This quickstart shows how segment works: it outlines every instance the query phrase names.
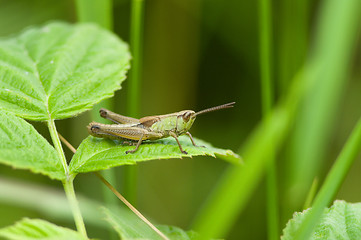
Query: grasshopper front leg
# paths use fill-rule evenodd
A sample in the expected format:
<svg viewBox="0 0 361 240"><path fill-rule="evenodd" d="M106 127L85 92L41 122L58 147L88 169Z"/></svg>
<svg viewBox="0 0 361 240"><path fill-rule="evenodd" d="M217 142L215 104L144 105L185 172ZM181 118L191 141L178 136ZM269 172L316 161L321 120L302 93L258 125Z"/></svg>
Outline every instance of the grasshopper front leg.
<svg viewBox="0 0 361 240"><path fill-rule="evenodd" d="M177 135L173 132L170 131L169 134L171 136L177 141L180 151L184 154L188 154L185 150L184 151L178 139Z"/></svg>
<svg viewBox="0 0 361 240"><path fill-rule="evenodd" d="M196 144L195 143L195 142L191 134L189 133L191 132L186 132L186 133L189 137L193 145L197 147L201 147L205 148L205 146L200 146Z"/></svg>

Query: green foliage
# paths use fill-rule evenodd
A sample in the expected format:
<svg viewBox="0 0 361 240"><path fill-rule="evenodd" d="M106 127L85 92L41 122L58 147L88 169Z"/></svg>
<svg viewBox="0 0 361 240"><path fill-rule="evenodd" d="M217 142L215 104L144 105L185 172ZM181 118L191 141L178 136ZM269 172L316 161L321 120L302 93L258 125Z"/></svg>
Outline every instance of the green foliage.
<svg viewBox="0 0 361 240"><path fill-rule="evenodd" d="M57 240L67 239L78 240L83 240L84 238L78 233L70 229L64 228L40 219L31 219L25 218L20 221L15 224L15 225L7 227L0 229L0 237L10 240L50 240L48 239Z"/></svg>
<svg viewBox="0 0 361 240"><path fill-rule="evenodd" d="M230 150L225 150L213 147L210 144L198 139L194 139L197 144L204 147L197 147L193 146L188 137L184 136L179 137L179 140L182 146L188 153L188 154L181 153L175 139L169 138L148 142L144 142L135 153L126 154L125 152L134 148L134 146L122 145L118 140L101 139L90 136L82 142L72 160L70 164L70 172L75 173L97 171L117 166L135 164L138 162L160 159L166 159L188 157L206 155L214 157L217 156L233 163L240 163L240 157Z"/></svg>
<svg viewBox="0 0 361 240"><path fill-rule="evenodd" d="M12 226L0 229L0 238L17 239L88 239L82 216L98 227L102 224L95 210L90 221L86 209L97 209L93 205L81 204L81 214L74 191L73 181L76 174L111 168L150 160L199 156L216 156L235 164L228 168L196 219L194 227L199 233L187 232L172 226L157 226L169 239L185 239L223 237L230 232L260 182L267 167L276 167L283 179L268 178L270 197L277 195L276 182L282 189L283 199L254 197L251 206L267 205L271 211L268 223L269 238L277 238L279 233L277 212L282 213L281 222L287 220L295 208L299 210L312 179L318 177L323 159L333 160L359 112L355 105L344 107L341 114L337 112L344 88L349 87L350 105L359 102L359 84L348 82L347 75L355 49L360 20L360 1L352 0L348 2L325 0L316 5L307 0L293 1L281 0L277 6L268 5L257 15L255 1L209 1L199 4L188 1L177 1L173 4L149 3L145 46L143 55L142 21L144 1L132 0L133 13L128 17L129 5L122 1L83 0L58 2L37 0L31 2L20 0L1 3L2 32L13 32L20 27L33 22L43 22L42 14L49 19L58 19L66 15L74 15L75 3L78 21L93 21L110 29L113 21L112 14L117 12L115 30L129 31L133 50L132 77L125 96L119 101L120 108L127 105L126 111L135 118L140 111L139 102L149 114L155 109L173 109L197 99L201 105L211 99L228 97L239 102L238 109L243 115L232 112L232 118L222 116L211 124L202 124L200 129L235 132L227 135L227 142L238 144L259 119L257 78L262 77L261 87L265 117L241 147L246 164L239 166L240 158L231 151L215 148L199 139L195 141L206 148L194 147L186 136L179 137L181 144L189 154L182 154L173 138L144 142L136 153L125 155L125 151L135 148L116 141L87 137L81 144L69 165L66 159L59 139L54 120L72 117L83 112L118 90L130 65L130 55L127 45L112 33L92 24L71 24L56 22L30 28L13 37L0 39L0 163L19 169L26 169L62 181L70 206L49 200L50 196L60 199L53 192L44 190L48 195L37 194L32 185L22 185L22 190L2 180L1 198L14 197L7 204L28 206L32 209L48 209L48 214L59 218L64 212L73 214L78 232L60 227L44 221L25 219ZM283 239L356 239L361 238L361 205L336 201L330 209L325 209L335 197L361 148L361 119L328 175L315 198L311 209L294 215L285 228ZM199 167L206 175L196 169L186 176L193 190L182 181L169 183L170 192L164 191L161 184L133 184L134 176L123 181L127 187L122 189L128 198L142 187L147 189L147 199L139 202L146 203L148 212L158 214L153 218L165 219L164 213L156 208L159 201L167 211L170 207L160 201L164 197L172 207L179 194L193 203L185 202L183 214L171 220L177 223L189 219L205 194L198 181L208 182L221 170L211 160ZM111 208L104 211L110 224L123 239L161 239L158 235L128 210ZM39 121L47 121L54 148L27 122L21 118ZM251 216L242 215L248 221L231 234L247 234L247 229L267 229L257 220L257 228L248 226L257 215L249 208ZM273 91L271 78L280 81ZM272 107L272 96L280 101ZM132 19L130 30L125 19ZM174 17L182 21L163 21ZM83 124L74 128L85 131ZM147 167L145 174L155 174ZM231 238L248 239L249 235ZM268 0L259 0L260 4L268 4ZM332 129L337 120L339 130ZM256 232L265 238L265 231ZM1 220L9 221L4 213ZM349 197L342 192L338 197ZM257 35L257 22L261 24ZM44 199L44 204L35 204ZM253 238L262 238L251 233ZM310 39L310 52L307 48Z"/></svg>
<svg viewBox="0 0 361 240"><path fill-rule="evenodd" d="M354 0L347 3L340 1L324 1L322 10L319 14L319 20L317 26L317 37L314 43L313 59L309 61L309 67L314 67L317 71L312 89L307 92L297 114L294 131L290 138L290 148L289 177L288 183L292 190L288 193L293 201L299 206L291 206L296 208L303 204L303 199L307 192L325 157L329 151L331 130L335 125L336 114L343 95L345 86L349 83L346 79L350 66L350 62L354 53L354 49L358 34L358 24L361 19L361 1Z"/></svg>
<svg viewBox="0 0 361 240"><path fill-rule="evenodd" d="M134 154L125 154L125 151L135 147L122 145L117 141L98 139L90 136L83 141L70 164L66 161L55 125L54 120L74 116L90 108L96 103L113 95L125 78L125 74L129 67L130 55L126 44L109 32L91 24L72 24L54 22L38 27L32 27L14 37L0 40L0 162L16 168L26 169L46 175L53 179L61 180L73 213L78 232L59 227L41 220L25 219L14 225L0 230L0 236L12 239L73 239L88 238L74 191L73 182L76 173L96 171L126 164L133 164L147 160L177 158L197 156L217 156L233 163L240 163L240 157L231 151L216 148L201 140L195 139L197 144L205 147L194 147L186 136L180 137L180 142L189 155L181 154L175 140L170 138L146 143ZM33 126L21 118L39 121L47 121L54 148L35 130ZM187 233L175 227L161 226L160 228L172 239L192 239L197 235L192 232ZM143 238L155 235L154 231L149 229L150 233L144 232ZM138 226L131 226L135 229L133 233L138 233ZM117 223L110 214L111 224ZM129 224L124 233L129 234ZM130 234L126 239L135 237Z"/></svg>
<svg viewBox="0 0 361 240"><path fill-rule="evenodd" d="M244 145L242 154L246 163L244 168L231 167L219 182L195 222L194 228L203 236L210 237L224 237L230 230L238 216L245 206L246 201L251 197L256 185L262 178L264 169L272 163L273 150L277 153L283 143L290 144L285 141L299 110L299 104L304 100L308 93L313 92L319 87L324 88L330 87L332 91L324 94L330 94L334 90L339 91L346 76L347 62L352 54L352 50L357 39L360 5L360 1L351 1L347 4L340 1L326 1L321 11L320 24L324 24L315 37L317 44L308 61L304 66L294 77L290 83L288 90L269 116L269 125L262 123ZM301 129L302 133L312 136L318 133L324 147L329 139L325 138L322 129L332 121L332 116L324 112L324 102L320 105L318 99L319 92L315 92L317 97L306 106L317 114L306 115L310 123L319 122L322 116L322 126L317 129L310 127L311 124L306 124L304 129ZM304 137L297 145L301 152L297 157L297 163L304 165L305 169L298 167L294 168L304 185L306 176L314 171L315 161L306 163L309 152L303 147L310 144L312 139ZM303 201L305 196L300 196L296 186L292 185L290 197L286 203L291 202ZM332 101L327 102L327 109L333 109L335 106L333 101L338 98L334 95ZM340 172L347 173L348 169L339 167ZM332 77L336 85L327 80ZM338 189L338 185L334 185L332 189ZM321 155L315 155L320 161ZM315 144L312 149L318 148ZM298 239L307 239L305 236ZM319 112L326 115L320 116ZM287 157L285 162L289 164ZM340 13L335 16L335 12ZM334 37L336 32L338 37ZM283 147L288 150L287 146Z"/></svg>
<svg viewBox="0 0 361 240"><path fill-rule="evenodd" d="M361 149L361 118L356 125L350 136L330 171L329 172L320 190L315 199L310 214L306 218L302 226L299 231L296 239L300 239L300 240L308 238L312 231L314 226L318 221L322 213L324 208L329 205L339 189L342 183L354 162Z"/></svg>
<svg viewBox="0 0 361 240"><path fill-rule="evenodd" d="M191 230L189 231L185 231L177 227L164 225L158 225L157 228L162 232L171 240L194 240L198 239L199 235L199 234Z"/></svg>
<svg viewBox="0 0 361 240"><path fill-rule="evenodd" d="M361 203L348 203L344 201L335 201L332 207L325 210L310 238L310 240L316 239L320 240L343 239L361 239ZM293 218L287 223L286 227L283 231L283 236L280 238L283 240L290 240L295 238L297 232L301 226L303 222L310 213L310 209L300 212L294 214Z"/></svg>
<svg viewBox="0 0 361 240"><path fill-rule="evenodd" d="M133 213L128 210L119 209L110 211L109 209L103 208L104 212L106 216L106 220L110 223L117 232L120 238L124 240L146 239L161 240L162 238L154 231L147 225L142 221ZM194 231L185 231L177 227L161 225L156 227L163 233L171 240L191 240L196 239L197 235Z"/></svg>
<svg viewBox="0 0 361 240"><path fill-rule="evenodd" d="M10 113L0 110L0 162L4 164L9 165L15 168L25 169L29 169L34 172L44 174L51 178L60 180L65 178L64 170L61 163L59 156L53 147L35 130L33 126L22 119Z"/></svg>
<svg viewBox="0 0 361 240"><path fill-rule="evenodd" d="M120 84L125 78L125 74L129 66L130 56L127 45L111 33L91 24L82 24L72 25L64 23L55 22L40 27L30 28L19 35L15 37L0 41L0 99L0 108L10 111L26 119L37 120L62 119L73 116L91 108L94 104L113 95L114 91L120 88Z"/></svg>

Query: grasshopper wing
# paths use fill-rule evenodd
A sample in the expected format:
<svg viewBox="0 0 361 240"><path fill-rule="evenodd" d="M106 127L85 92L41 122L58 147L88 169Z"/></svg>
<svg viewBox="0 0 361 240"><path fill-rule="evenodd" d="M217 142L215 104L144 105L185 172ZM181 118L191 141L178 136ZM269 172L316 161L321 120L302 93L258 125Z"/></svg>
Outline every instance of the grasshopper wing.
<svg viewBox="0 0 361 240"><path fill-rule="evenodd" d="M162 119L158 116L146 116L148 117L144 117L140 119L139 120L139 121L144 127L149 128L155 123L161 120Z"/></svg>
<svg viewBox="0 0 361 240"><path fill-rule="evenodd" d="M142 138L143 140L152 139L158 139L162 137L162 134L150 131L143 127L142 124L137 124L133 123L129 124L104 124L93 122L88 125L88 132L92 135L96 137L102 137L114 139L118 138L131 140L136 141Z"/></svg>

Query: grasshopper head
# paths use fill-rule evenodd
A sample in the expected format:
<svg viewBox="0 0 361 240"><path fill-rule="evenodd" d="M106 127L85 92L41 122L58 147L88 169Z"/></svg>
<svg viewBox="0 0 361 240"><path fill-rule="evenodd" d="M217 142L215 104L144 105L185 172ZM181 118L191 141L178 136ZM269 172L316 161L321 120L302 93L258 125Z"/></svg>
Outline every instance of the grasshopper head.
<svg viewBox="0 0 361 240"><path fill-rule="evenodd" d="M197 115L219 110L221 109L230 108L236 103L234 102L230 102L232 103L229 103L214 107L202 110L203 111L195 112L191 110L185 110L177 113L177 131L179 135L186 133L191 127Z"/></svg>
<svg viewBox="0 0 361 240"><path fill-rule="evenodd" d="M96 136L96 134L100 131L100 127L98 123L94 122L91 122L87 127L87 129L89 133L90 134L94 136Z"/></svg>
<svg viewBox="0 0 361 240"><path fill-rule="evenodd" d="M191 127L193 123L196 118L196 115L194 111L190 110L185 110L178 113L177 127L177 131L179 135L184 133L188 131Z"/></svg>
<svg viewBox="0 0 361 240"><path fill-rule="evenodd" d="M196 115L194 111L190 110L185 110L184 112L183 110L181 116L184 123L186 123L190 121L191 120L193 120L194 121L196 117Z"/></svg>

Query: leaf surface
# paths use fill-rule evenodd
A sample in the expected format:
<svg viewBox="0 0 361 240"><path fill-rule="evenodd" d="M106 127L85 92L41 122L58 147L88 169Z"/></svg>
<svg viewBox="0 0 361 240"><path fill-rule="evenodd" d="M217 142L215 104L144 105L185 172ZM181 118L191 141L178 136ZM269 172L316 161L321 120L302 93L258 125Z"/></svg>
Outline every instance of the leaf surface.
<svg viewBox="0 0 361 240"><path fill-rule="evenodd" d="M239 164L241 160L239 156L230 150L227 150L216 148L201 140L194 138L197 145L206 147L197 147L193 146L189 138L185 136L180 136L179 140L184 150L188 152L188 154L181 153L175 139L171 138L167 138L155 141L143 142L142 144L136 152L127 154L124 152L135 148L135 146L123 145L119 141L115 140L103 139L89 136L81 143L70 164L70 172L72 173L89 172L102 170L118 166L135 164L138 162L161 159L166 159L199 156L206 156L219 157L231 162Z"/></svg>
<svg viewBox="0 0 361 240"><path fill-rule="evenodd" d="M62 227L56 225L40 219L31 219L25 218L11 226L6 227L0 229L0 237L11 240L62 240L66 239L77 240L83 240L84 238L77 232L73 230Z"/></svg>
<svg viewBox="0 0 361 240"><path fill-rule="evenodd" d="M129 67L130 56L127 45L116 36L110 32L88 23L77 24L73 25L59 22L54 22L40 27L31 28L12 38L0 40L0 108L10 111L24 118L34 120L63 119L80 113L92 107L95 103L112 96L115 90L120 89L120 84L125 78L125 74Z"/></svg>
<svg viewBox="0 0 361 240"><path fill-rule="evenodd" d="M310 240L316 239L319 240L346 239L361 239L361 203L349 203L342 201L336 200L332 207L326 209L320 221L317 225L315 229L310 238ZM288 222L283 232L282 240L290 240L295 238L297 231L301 225L307 215L311 211L309 209L302 212L298 212L294 214L293 218Z"/></svg>
<svg viewBox="0 0 361 240"><path fill-rule="evenodd" d="M106 208L102 208L106 216L106 220L111 224L118 234L121 239L124 240L149 239L156 240L163 240L157 233L141 220L133 213L129 210L119 208L110 210ZM192 240L199 236L193 231L185 231L177 227L172 226L160 225L155 226L171 240Z"/></svg>
<svg viewBox="0 0 361 240"><path fill-rule="evenodd" d="M51 178L60 180L65 178L65 174L59 156L54 148L35 130L33 126L24 120L10 113L0 110L0 163L6 164L15 168L28 169L34 172L44 174Z"/></svg>

